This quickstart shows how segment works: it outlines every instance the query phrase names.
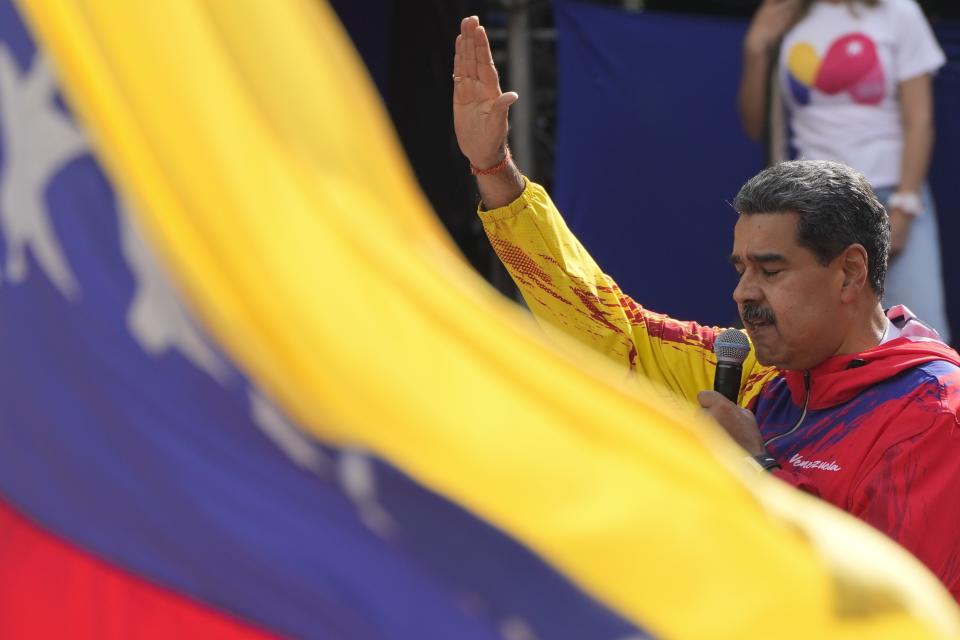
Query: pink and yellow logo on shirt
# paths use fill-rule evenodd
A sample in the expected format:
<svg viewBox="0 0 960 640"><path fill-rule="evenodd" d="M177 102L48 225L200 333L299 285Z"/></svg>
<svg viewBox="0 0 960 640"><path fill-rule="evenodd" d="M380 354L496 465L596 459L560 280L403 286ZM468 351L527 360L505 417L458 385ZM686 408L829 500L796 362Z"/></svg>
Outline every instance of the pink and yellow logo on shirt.
<svg viewBox="0 0 960 640"><path fill-rule="evenodd" d="M885 94L883 70L874 41L862 33L856 32L841 36L832 43L822 58L810 43L803 42L792 45L786 57L786 73L791 93L799 105L809 105L813 89L828 95L836 95L843 92L848 93L853 101L859 104L874 105L881 103Z"/></svg>

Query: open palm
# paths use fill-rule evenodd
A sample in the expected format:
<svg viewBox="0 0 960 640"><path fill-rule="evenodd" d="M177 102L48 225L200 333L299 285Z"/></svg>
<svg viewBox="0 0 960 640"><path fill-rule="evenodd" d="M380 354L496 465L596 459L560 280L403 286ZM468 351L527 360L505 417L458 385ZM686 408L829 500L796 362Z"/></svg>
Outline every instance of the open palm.
<svg viewBox="0 0 960 640"><path fill-rule="evenodd" d="M493 61L488 38L477 17L471 16L461 22L461 34L457 37L454 64L454 81L453 104L455 133L461 150L474 166L485 167L497 164L503 157L508 127L507 110L519 98L515 92L502 93L499 84L499 78Z"/></svg>

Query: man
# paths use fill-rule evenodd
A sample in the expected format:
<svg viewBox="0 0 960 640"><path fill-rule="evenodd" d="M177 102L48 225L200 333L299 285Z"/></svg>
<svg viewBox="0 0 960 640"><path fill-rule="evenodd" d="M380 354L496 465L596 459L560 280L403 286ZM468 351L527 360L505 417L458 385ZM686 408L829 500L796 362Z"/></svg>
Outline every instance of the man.
<svg viewBox="0 0 960 640"><path fill-rule="evenodd" d="M501 92L485 31L474 16L463 20L454 63L454 119L458 141L476 176L483 204L480 214L491 242L545 329L573 336L631 371L637 371L706 409L750 455L780 479L818 496L874 525L914 553L960 598L960 358L902 306L885 313L880 306L890 240L886 213L862 176L842 165L826 162L790 162L767 169L744 185L733 204L739 213L730 260L741 277L733 295L752 346L744 367L738 406L711 390L716 363L711 348L720 329L675 320L644 309L619 291L615 283L602 272L568 229L543 188L526 181L511 161L506 143L508 108L519 96ZM653 277L670 273L665 264Z"/></svg>

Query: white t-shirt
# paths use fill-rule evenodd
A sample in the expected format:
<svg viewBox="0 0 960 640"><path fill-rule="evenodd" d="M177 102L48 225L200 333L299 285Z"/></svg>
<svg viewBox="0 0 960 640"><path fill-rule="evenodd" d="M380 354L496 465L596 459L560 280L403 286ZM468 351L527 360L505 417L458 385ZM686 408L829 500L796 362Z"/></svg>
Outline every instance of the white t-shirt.
<svg viewBox="0 0 960 640"><path fill-rule="evenodd" d="M900 82L934 71L944 64L945 57L915 0L882 0L875 8L862 4L832 3L822 0L813 4L809 13L784 37L779 65L782 94L789 111L793 145L801 158L839 161L863 172L874 187L891 187L899 184L903 138L897 87Z"/></svg>

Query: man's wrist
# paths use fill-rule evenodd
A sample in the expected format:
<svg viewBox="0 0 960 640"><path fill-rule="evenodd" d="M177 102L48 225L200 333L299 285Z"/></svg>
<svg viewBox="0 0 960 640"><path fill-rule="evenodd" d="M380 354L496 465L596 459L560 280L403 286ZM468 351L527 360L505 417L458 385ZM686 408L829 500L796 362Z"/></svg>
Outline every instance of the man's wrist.
<svg viewBox="0 0 960 640"><path fill-rule="evenodd" d="M471 174L475 176L484 175L494 175L501 172L509 163L511 159L511 154L508 146L504 145L499 159L488 163L484 162L477 164L471 161L470 166Z"/></svg>
<svg viewBox="0 0 960 640"><path fill-rule="evenodd" d="M493 210L507 205L518 199L523 193L527 184L522 175L510 158L507 158L506 167L494 173L482 172L476 175L477 185L481 198L481 210Z"/></svg>
<svg viewBox="0 0 960 640"><path fill-rule="evenodd" d="M779 470L781 467L777 459L767 452L748 456L750 460L759 465L762 470L767 471Z"/></svg>
<svg viewBox="0 0 960 640"><path fill-rule="evenodd" d="M504 159L510 156L508 144L504 143L489 155L485 154L477 157L467 157L472 170L477 169L484 170L502 163Z"/></svg>

